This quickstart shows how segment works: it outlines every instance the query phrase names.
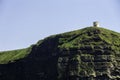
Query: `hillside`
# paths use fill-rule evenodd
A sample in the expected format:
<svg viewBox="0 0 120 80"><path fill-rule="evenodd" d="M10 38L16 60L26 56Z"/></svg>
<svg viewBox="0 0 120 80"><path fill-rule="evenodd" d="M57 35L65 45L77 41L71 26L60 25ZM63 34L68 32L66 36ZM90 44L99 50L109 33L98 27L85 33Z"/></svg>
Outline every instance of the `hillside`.
<svg viewBox="0 0 120 80"><path fill-rule="evenodd" d="M110 30L99 27L88 27L82 29L64 33L51 36L39 41L35 44L30 46L29 48L17 50L12 51L0 52L0 80L80 80L108 80L119 80L120 78L120 33L115 32Z"/></svg>
<svg viewBox="0 0 120 80"><path fill-rule="evenodd" d="M0 52L0 64L5 64L13 62L15 62L15 61L25 57L29 54L31 49L29 48L25 48L27 49L22 49L16 50L6 51Z"/></svg>

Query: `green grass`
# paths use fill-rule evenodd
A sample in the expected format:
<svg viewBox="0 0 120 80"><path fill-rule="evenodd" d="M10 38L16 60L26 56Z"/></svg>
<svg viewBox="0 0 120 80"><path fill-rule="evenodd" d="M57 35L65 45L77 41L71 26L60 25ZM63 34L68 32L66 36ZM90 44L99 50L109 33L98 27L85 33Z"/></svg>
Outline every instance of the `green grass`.
<svg viewBox="0 0 120 80"><path fill-rule="evenodd" d="M0 52L0 64L6 64L12 62L14 62L19 59L23 58L29 54L30 50L30 48L27 48L25 49L14 50L8 51Z"/></svg>
<svg viewBox="0 0 120 80"><path fill-rule="evenodd" d="M107 45L116 46L114 47L120 46L120 33L115 32L107 29L96 27L89 27L79 30L77 30L72 32L68 32L60 35L62 35L62 36L59 40L60 44L59 46L60 48L64 48L68 49L69 48L75 48L73 47L77 48L75 47L80 48L81 46L88 45L94 45L92 46L97 45ZM94 33L97 31L99 33Z"/></svg>

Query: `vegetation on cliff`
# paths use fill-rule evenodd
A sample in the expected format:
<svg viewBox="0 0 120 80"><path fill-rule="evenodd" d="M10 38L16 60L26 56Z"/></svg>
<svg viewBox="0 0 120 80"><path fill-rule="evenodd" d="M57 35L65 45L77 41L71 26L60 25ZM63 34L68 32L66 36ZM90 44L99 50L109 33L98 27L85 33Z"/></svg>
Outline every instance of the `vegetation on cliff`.
<svg viewBox="0 0 120 80"><path fill-rule="evenodd" d="M0 52L0 64L5 64L9 63L14 62L17 60L21 59L27 56L30 52L30 48L26 48L24 49L20 49L16 50L6 51Z"/></svg>
<svg viewBox="0 0 120 80"><path fill-rule="evenodd" d="M17 50L10 51L0 52L0 64L2 65L6 64L7 65L12 64L11 66L15 65L16 64L22 65L22 68L24 68L25 73L23 73L27 75L23 75L23 79L26 80L39 80L37 79L46 80L74 80L78 79L87 80L94 80L98 79L102 80L107 79L120 79L120 33L114 32L114 31L103 28L97 27L88 27L82 29L64 33L50 36L44 39L39 41L35 44L30 46L29 48ZM18 73L22 75L22 72ZM13 78L16 79L18 78Z"/></svg>

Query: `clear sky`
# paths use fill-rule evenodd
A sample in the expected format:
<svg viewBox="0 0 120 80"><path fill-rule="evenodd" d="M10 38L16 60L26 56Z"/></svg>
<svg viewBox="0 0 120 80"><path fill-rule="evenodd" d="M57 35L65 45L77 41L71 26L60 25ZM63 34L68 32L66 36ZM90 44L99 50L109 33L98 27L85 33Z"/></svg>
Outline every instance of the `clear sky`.
<svg viewBox="0 0 120 80"><path fill-rule="evenodd" d="M119 3L120 5L120 0L0 0L0 51L7 50L11 50L28 47L29 46L32 44L36 43L39 40L51 35L65 32L69 31L83 28L89 26L91 26L93 21L99 21L100 25L105 28L119 32L120 32L120 8Z"/></svg>

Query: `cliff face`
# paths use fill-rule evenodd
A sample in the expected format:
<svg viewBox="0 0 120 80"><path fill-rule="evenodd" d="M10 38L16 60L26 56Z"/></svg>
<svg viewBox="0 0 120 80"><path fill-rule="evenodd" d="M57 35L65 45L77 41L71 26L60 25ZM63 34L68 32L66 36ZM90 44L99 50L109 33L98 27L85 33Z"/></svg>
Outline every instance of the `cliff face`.
<svg viewBox="0 0 120 80"><path fill-rule="evenodd" d="M2 52L0 53L2 57L6 54L12 55L10 54L15 53L15 55L11 56L9 60L7 60L8 58L3 59L1 60L0 58L0 80L99 80L119 80L120 78L120 33L119 33L109 30L103 28L95 27L88 27L83 29L69 32L52 36L48 37L43 40L40 40L37 44L33 45L29 48L22 50L14 52ZM20 56L23 55L24 53L24 56Z"/></svg>

